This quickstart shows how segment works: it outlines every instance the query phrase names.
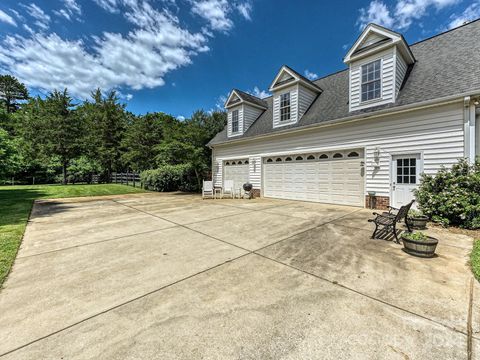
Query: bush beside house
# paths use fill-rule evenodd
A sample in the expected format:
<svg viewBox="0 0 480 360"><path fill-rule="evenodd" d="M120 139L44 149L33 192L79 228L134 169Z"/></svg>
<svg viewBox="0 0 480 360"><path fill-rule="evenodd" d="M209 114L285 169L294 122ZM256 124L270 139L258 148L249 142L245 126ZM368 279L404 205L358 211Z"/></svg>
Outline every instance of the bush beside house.
<svg viewBox="0 0 480 360"><path fill-rule="evenodd" d="M436 222L440 223L445 226L453 225L468 229L480 229L480 161L477 160L475 164L469 165L465 160L461 160L450 169L443 168L434 175L423 174L420 187L415 191L416 199L422 212Z"/></svg>

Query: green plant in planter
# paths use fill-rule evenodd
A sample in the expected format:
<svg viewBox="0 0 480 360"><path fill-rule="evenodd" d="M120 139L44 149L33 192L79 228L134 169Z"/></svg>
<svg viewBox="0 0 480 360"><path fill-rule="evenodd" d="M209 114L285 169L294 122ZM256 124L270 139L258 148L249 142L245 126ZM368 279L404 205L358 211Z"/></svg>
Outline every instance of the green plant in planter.
<svg viewBox="0 0 480 360"><path fill-rule="evenodd" d="M413 218L425 217L425 216L422 211L414 209L410 209L408 213L408 217Z"/></svg>
<svg viewBox="0 0 480 360"><path fill-rule="evenodd" d="M403 232L402 237L408 240L417 241L419 242L426 241L430 238L428 236L421 232L414 232L410 233L404 233Z"/></svg>

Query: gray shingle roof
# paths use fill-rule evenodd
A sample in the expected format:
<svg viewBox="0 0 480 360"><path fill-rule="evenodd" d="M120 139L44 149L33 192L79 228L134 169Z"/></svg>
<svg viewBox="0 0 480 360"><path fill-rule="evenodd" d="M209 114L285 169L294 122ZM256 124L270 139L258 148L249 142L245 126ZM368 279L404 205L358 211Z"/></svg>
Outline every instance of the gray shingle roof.
<svg viewBox="0 0 480 360"><path fill-rule="evenodd" d="M257 97L237 89L234 89L234 90L239 96L242 100L255 104L256 104L262 107L268 107L268 104L263 100Z"/></svg>
<svg viewBox="0 0 480 360"><path fill-rule="evenodd" d="M480 19L468 24L409 46L416 60L404 83L395 102L390 104L349 113L348 98L349 87L348 80L348 69L318 79L313 82L323 90L297 124L290 126L274 129L272 117L272 97L264 99L268 107L243 135L235 137L235 140L254 137L282 131L291 128L298 128L314 124L323 123L356 115L371 113L389 108L412 104L449 96L480 90ZM210 145L229 142L225 128L210 141Z"/></svg>

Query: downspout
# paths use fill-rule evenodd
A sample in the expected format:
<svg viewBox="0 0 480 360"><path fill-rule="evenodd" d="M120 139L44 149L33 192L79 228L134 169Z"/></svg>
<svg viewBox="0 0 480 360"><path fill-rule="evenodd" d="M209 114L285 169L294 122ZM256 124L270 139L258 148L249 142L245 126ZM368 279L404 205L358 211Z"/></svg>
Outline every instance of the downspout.
<svg viewBox="0 0 480 360"><path fill-rule="evenodd" d="M471 145L472 141L471 136L471 96L465 96L464 99L464 156L468 163L472 164L472 159L474 159L474 155L472 158L471 149Z"/></svg>

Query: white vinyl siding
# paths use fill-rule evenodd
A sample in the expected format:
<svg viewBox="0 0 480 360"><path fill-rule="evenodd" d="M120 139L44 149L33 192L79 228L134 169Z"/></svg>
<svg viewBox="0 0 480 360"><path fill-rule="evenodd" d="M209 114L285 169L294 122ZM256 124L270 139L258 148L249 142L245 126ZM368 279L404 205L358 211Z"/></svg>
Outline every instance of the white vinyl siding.
<svg viewBox="0 0 480 360"><path fill-rule="evenodd" d="M298 118L301 119L301 118L308 109L317 96L317 94L311 90L306 88L306 87L299 85L298 88L298 105L299 103L298 110Z"/></svg>
<svg viewBox="0 0 480 360"><path fill-rule="evenodd" d="M395 57L396 59L396 69L395 86L396 88L395 97L397 96L405 77L408 66L402 56L402 55L397 52Z"/></svg>
<svg viewBox="0 0 480 360"><path fill-rule="evenodd" d="M245 133L255 120L257 120L260 115L263 111L264 110L251 106L245 104L244 106L243 104L243 122L244 128L243 133L244 131Z"/></svg>
<svg viewBox="0 0 480 360"><path fill-rule="evenodd" d="M298 86L294 86L284 89L273 95L273 128L294 124L298 121ZM290 93L290 121L280 121L280 99L281 95L288 92Z"/></svg>
<svg viewBox="0 0 480 360"><path fill-rule="evenodd" d="M377 118L330 126L297 133L283 134L272 137L248 141L236 144L228 144L215 147L216 161L242 157L254 158L293 153L304 153L311 151L358 148L365 148L366 172L365 180L366 184L365 191L376 191L378 196L390 196L390 167L392 154L413 153L422 153L424 172L431 174L435 173L442 165L449 166L456 163L458 159L464 156L463 109L462 103L458 103ZM255 188L261 188L262 184L258 180L258 173L250 177ZM381 152L376 164L374 160L374 154L377 147ZM217 185L217 177L221 177L222 171L218 169L214 176ZM252 169L252 160L249 167ZM379 165L377 170L374 165Z"/></svg>
<svg viewBox="0 0 480 360"><path fill-rule="evenodd" d="M393 47L387 50L350 64L350 102L349 100L350 111L353 111L396 101L395 100L395 68L394 64L395 58L394 49ZM377 60L381 60L381 98L366 102L361 102L361 78L362 66Z"/></svg>
<svg viewBox="0 0 480 360"><path fill-rule="evenodd" d="M244 115L243 105L240 105L229 109L227 116L227 131L228 137L232 137L237 136L243 134L244 128L243 123L243 119ZM233 111L236 111L234 110L238 110L238 132L233 133L232 130L232 123Z"/></svg>

